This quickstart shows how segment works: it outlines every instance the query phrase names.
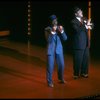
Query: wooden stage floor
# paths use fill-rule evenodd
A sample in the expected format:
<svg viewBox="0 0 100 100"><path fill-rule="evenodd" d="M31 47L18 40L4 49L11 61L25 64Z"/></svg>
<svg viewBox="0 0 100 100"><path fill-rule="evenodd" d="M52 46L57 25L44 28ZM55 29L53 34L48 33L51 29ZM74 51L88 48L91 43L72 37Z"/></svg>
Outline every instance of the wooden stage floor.
<svg viewBox="0 0 100 100"><path fill-rule="evenodd" d="M26 43L11 42L11 41L6 40L4 41L0 41L0 99L4 98L8 99L9 98L15 98L20 99L18 98L29 99L53 99L69 99L74 98L72 99L79 98L100 98L100 64L99 60L90 59L89 74L89 78L86 79L82 78L75 80L74 81L73 77L72 56L70 54L66 54L65 57L65 71L64 75L65 79L67 82L67 84L60 84L58 83L57 74L57 67L56 65L54 71L53 76L54 84L54 88L51 88L47 86L46 77L46 49L42 47L36 46L31 45L30 42Z"/></svg>

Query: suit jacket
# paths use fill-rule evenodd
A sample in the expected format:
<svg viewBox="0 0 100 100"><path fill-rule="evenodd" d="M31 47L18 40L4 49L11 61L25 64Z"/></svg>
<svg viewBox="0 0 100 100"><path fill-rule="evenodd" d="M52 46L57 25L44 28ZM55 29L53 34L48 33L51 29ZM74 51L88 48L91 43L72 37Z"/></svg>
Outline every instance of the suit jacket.
<svg viewBox="0 0 100 100"><path fill-rule="evenodd" d="M57 31L56 34L51 34L50 31L51 30L53 29L51 27L47 27L45 30L45 34L47 42L47 55L54 55L55 53L58 54L62 54L63 53L63 49L61 40L67 40L67 36L65 32L59 34Z"/></svg>
<svg viewBox="0 0 100 100"><path fill-rule="evenodd" d="M85 24L83 21L83 25L77 18L75 18L71 21L72 31L72 35L73 33L72 37L73 45L73 49L84 49L88 46L89 42L88 37L88 32L87 34L88 30L85 28Z"/></svg>

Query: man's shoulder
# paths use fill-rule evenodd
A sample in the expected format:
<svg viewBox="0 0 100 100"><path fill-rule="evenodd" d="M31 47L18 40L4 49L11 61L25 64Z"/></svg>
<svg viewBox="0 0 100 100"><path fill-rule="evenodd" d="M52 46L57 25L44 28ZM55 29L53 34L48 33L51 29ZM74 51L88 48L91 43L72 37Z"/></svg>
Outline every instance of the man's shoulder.
<svg viewBox="0 0 100 100"><path fill-rule="evenodd" d="M74 18L70 21L72 22L76 22L77 20L78 19Z"/></svg>
<svg viewBox="0 0 100 100"><path fill-rule="evenodd" d="M43 30L47 31L52 29L50 28L52 27L48 26Z"/></svg>
<svg viewBox="0 0 100 100"><path fill-rule="evenodd" d="M77 18L75 18L71 20L72 25L73 24L77 24L78 22Z"/></svg>

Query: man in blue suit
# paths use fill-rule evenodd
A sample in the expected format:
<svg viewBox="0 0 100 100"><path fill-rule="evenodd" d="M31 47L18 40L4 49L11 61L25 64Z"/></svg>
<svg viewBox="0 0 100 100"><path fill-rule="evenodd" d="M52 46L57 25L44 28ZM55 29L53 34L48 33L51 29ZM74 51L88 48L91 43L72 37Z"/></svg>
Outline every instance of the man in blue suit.
<svg viewBox="0 0 100 100"><path fill-rule="evenodd" d="M91 20L87 20L83 19L83 13L81 9L77 7L75 7L74 11L75 17L71 22L73 33L72 31L73 35L72 37L73 43L73 67L74 73L73 71L74 77L74 79L78 79L80 76L86 78L88 78L88 74L89 60L89 53L90 41L88 35L88 29L92 29L92 28L91 24L92 26Z"/></svg>
<svg viewBox="0 0 100 100"><path fill-rule="evenodd" d="M62 45L61 40L67 40L67 36L65 32L64 33L64 29L63 26L58 26L57 18L56 15L51 15L49 18L50 24L51 25L45 28L45 35L47 42L47 70L46 75L48 86L53 87L54 87L53 80L52 81L52 76L54 68L54 64L55 58L58 66L58 78L61 83L65 83L64 77L63 73L64 75L64 62L63 49Z"/></svg>

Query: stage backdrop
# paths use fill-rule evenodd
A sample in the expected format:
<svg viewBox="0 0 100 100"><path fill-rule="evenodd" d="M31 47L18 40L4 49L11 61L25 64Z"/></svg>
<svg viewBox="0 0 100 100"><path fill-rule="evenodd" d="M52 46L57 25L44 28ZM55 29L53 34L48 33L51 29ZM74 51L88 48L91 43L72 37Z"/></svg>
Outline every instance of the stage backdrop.
<svg viewBox="0 0 100 100"><path fill-rule="evenodd" d="M64 46L64 51L67 52L71 50L71 42L70 38L72 33L71 34L70 21L72 20L73 16L73 8L76 6L80 7L83 11L84 12L84 16L88 17L88 1L86 0L81 1L73 0L74 1L66 0L57 1L49 0L51 1L43 0L33 0L35 1L30 1L31 7L31 30L30 41L32 45L36 45L46 47L46 42L44 34L44 29L48 24L48 17L52 14L53 14L57 15L59 23L59 24L63 25L68 36L68 41L67 41L63 44ZM27 43L28 38L27 32L28 34L28 1L19 1L7 0L5 1L0 1L0 29L1 31L5 30L9 30L10 32L10 40L21 42L25 42ZM100 24L99 21L100 17L99 13L100 7L100 1L93 1L91 2L91 6L92 14L91 12L92 20L94 23L94 28L92 32L91 33L91 46L90 50L92 55L95 56L100 57L100 47L99 42L100 44L100 38L99 40L100 35L99 30L100 32L99 25Z"/></svg>

